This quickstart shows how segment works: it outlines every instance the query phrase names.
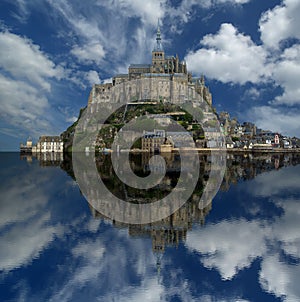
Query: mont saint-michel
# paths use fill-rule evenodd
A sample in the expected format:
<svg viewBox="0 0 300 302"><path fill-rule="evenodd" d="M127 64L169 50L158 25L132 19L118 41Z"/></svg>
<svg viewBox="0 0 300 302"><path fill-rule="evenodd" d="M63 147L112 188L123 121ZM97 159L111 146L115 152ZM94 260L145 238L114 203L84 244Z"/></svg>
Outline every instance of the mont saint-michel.
<svg viewBox="0 0 300 302"><path fill-rule="evenodd" d="M101 128L98 136L93 145L97 150L111 149L114 137L121 128L124 140L130 140L134 134L134 129L122 129L124 125L135 119L136 125L140 130L143 123L144 128L141 139L133 146L138 150L152 152L171 151L179 147L192 148L190 138L192 133L194 141L202 139L207 135L215 139L207 143L209 147L217 147L222 143L216 130L217 119L212 109L212 96L205 84L204 77L194 79L188 71L185 61L181 61L178 56L170 56L166 55L162 45L160 29L158 25L155 45L152 51L152 64L130 64L127 74L119 74L113 77L111 83L100 84L94 85L89 97L87 109L85 111L85 121L77 125L78 132L89 130L93 131L97 125L88 122L97 119L99 124L104 124ZM90 146L90 142L84 137L85 143ZM144 117L143 121L137 122L140 116ZM180 125L180 129L175 127L174 123ZM199 121L204 127L200 128ZM121 145L117 145L118 150Z"/></svg>
<svg viewBox="0 0 300 302"><path fill-rule="evenodd" d="M75 130L93 132L93 136L88 138L82 134L81 143L85 150L105 151L115 149L120 150L118 143L114 143L117 133L122 132L122 139L134 142L130 150L149 152L170 152L181 148L203 150L220 149L224 148L235 151L267 152L284 151L297 151L300 144L299 138L293 137L288 137L272 131L260 129L250 122L241 123L226 112L217 113L213 105L213 98L208 86L206 85L204 75L200 77L193 77L189 71L186 62L175 55L166 55L163 46L160 27L158 26L150 63L146 64L129 64L128 73L115 75L109 83L94 84L90 93L86 107L81 110L78 121L84 115L84 120L80 123L76 122L58 137L41 136L36 146L30 142L25 145L21 145L21 151L30 151L34 153L72 151ZM143 132L137 140L132 129L121 128L131 121L135 121L135 126L141 130L143 127ZM144 118L138 122L139 116ZM180 128L174 126L179 124Z"/></svg>

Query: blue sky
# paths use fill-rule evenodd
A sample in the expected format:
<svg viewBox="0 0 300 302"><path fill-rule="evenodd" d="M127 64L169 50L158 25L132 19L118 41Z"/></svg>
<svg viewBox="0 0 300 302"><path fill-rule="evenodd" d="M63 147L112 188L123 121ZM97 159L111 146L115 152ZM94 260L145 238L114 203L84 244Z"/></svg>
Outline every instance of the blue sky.
<svg viewBox="0 0 300 302"><path fill-rule="evenodd" d="M300 90L299 86L300 72L300 0L205 0L201 1L191 0L154 0L150 1L136 0L109 0L105 1L95 0L18 0L14 1L2 0L0 4L0 118L0 150L18 150L20 141L25 141L29 135L36 141L41 134L58 135L70 125L78 115L79 109L86 105L89 92L93 84L108 81L114 74L126 72L129 63L148 63L151 59L151 51L155 42L155 35L158 17L160 18L164 50L169 54L177 54L187 61L188 69L196 76L204 74L213 96L213 103L218 111L225 110L242 121L252 121L262 128L281 132L285 134L300 136L300 121L299 116Z"/></svg>

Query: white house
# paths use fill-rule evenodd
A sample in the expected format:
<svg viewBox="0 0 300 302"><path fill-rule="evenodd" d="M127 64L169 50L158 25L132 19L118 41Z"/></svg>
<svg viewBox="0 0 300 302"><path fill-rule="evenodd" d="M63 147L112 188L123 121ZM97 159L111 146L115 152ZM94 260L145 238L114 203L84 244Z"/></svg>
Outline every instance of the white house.
<svg viewBox="0 0 300 302"><path fill-rule="evenodd" d="M63 152L63 143L62 139L58 136L41 136L39 139L39 140L36 147L36 152L42 152L40 153L51 152Z"/></svg>

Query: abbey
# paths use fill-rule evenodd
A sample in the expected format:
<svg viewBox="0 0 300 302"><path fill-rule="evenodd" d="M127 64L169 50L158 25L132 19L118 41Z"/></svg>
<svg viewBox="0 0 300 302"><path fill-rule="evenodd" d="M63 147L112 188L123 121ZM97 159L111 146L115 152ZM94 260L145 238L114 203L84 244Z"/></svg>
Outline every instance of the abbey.
<svg viewBox="0 0 300 302"><path fill-rule="evenodd" d="M127 74L118 74L113 77L111 83L101 84L95 84L90 94L88 103L117 102L125 91L128 101L146 100L159 100L170 101L176 103L182 103L188 100L203 99L208 105L212 105L212 96L208 88L205 84L204 77L198 78L193 78L191 73L188 72L187 66L185 61L180 61L178 55L174 56L169 56L165 54L162 43L160 27L158 25L155 46L152 51L152 60L151 64L130 64ZM140 80L143 80L143 84L142 85Z"/></svg>

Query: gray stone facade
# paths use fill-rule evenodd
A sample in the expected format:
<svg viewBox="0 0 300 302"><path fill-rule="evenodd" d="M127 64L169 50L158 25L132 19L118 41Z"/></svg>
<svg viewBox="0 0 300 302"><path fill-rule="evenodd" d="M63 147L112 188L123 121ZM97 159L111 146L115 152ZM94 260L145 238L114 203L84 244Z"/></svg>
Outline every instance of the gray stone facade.
<svg viewBox="0 0 300 302"><path fill-rule="evenodd" d="M88 104L118 102L122 99L126 98L130 102L147 100L158 101L169 101L175 103L183 103L186 101L192 101L199 98L205 101L212 106L212 97L207 86L205 84L204 77L194 79L187 69L186 61L180 61L178 56L166 56L161 43L160 30L158 27L156 45L152 52L152 60L151 64L131 64L128 69L128 74L119 74L113 77L112 83L98 84L94 85L90 94Z"/></svg>

